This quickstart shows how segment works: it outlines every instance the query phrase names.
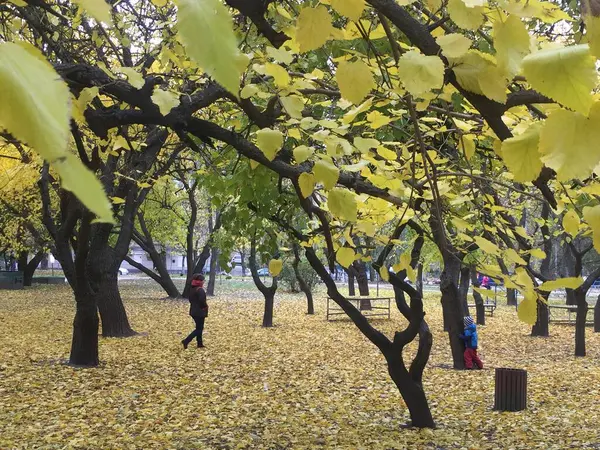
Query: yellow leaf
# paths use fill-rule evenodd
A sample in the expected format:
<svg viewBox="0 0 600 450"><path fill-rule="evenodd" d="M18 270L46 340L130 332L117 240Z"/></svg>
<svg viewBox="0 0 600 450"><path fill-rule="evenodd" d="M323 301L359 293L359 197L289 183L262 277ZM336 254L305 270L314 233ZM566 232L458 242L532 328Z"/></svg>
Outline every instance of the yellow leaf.
<svg viewBox="0 0 600 450"><path fill-rule="evenodd" d="M295 95L290 95L292 96L281 97L280 100L286 112L293 118L298 119L302 119L302 112L304 108L304 104L303 100L299 97Z"/></svg>
<svg viewBox="0 0 600 450"><path fill-rule="evenodd" d="M276 49L267 45L266 49L267 55L273 59L281 63L288 65L292 63L293 59L293 54L283 48Z"/></svg>
<svg viewBox="0 0 600 450"><path fill-rule="evenodd" d="M305 161L314 153L314 149L312 147L308 147L304 145L303 145L296 147L293 152L294 158L296 162L300 164L301 163Z"/></svg>
<svg viewBox="0 0 600 450"><path fill-rule="evenodd" d="M320 160L315 163L313 168L313 172L315 176L317 182L321 182L326 189L332 189L336 184L338 180L339 176L339 169L335 165L330 162L324 160Z"/></svg>
<svg viewBox="0 0 600 450"><path fill-rule="evenodd" d="M256 134L257 138L257 145L262 152L269 161L273 160L281 148L283 144L284 138L283 134L279 130L275 130L268 128L259 130Z"/></svg>
<svg viewBox="0 0 600 450"><path fill-rule="evenodd" d="M327 202L330 212L336 217L340 219L355 222L357 221L357 203L355 194L347 189L341 188L334 188L329 191Z"/></svg>
<svg viewBox="0 0 600 450"><path fill-rule="evenodd" d="M595 250L600 252L600 206L595 206L593 207L584 207L583 212L584 219L593 231L593 242Z"/></svg>
<svg viewBox="0 0 600 450"><path fill-rule="evenodd" d="M529 251L529 254L533 257L539 259L544 259L546 258L546 254L543 250L539 249L533 249Z"/></svg>
<svg viewBox="0 0 600 450"><path fill-rule="evenodd" d="M227 9L220 0L174 0L177 6L178 32L187 52L205 71L230 92L238 95L240 78L248 63L248 58L239 51L237 39L233 29L232 19Z"/></svg>
<svg viewBox="0 0 600 450"><path fill-rule="evenodd" d="M359 21L360 18L365 8L365 4L364 0L331 0L331 5L338 13L347 17L354 21Z"/></svg>
<svg viewBox="0 0 600 450"><path fill-rule="evenodd" d="M100 182L83 164L80 160L67 150L70 126L70 95L68 87L48 63L34 56L18 45L11 43L1 43L0 48L0 128L4 128L17 139L28 144L43 158L50 162L59 175L64 188L73 192L78 199L103 222L114 223L111 207Z"/></svg>
<svg viewBox="0 0 600 450"><path fill-rule="evenodd" d="M450 18L461 28L469 30L475 30L483 24L484 18L484 8L481 6L467 7L463 0L449 0L447 7Z"/></svg>
<svg viewBox="0 0 600 450"><path fill-rule="evenodd" d="M562 181L578 178L582 179L588 177L592 172L594 168L600 161L600 124L600 102L596 102L590 111L589 118L580 113L559 109L552 112L545 122L541 130L539 149L542 154L542 162L557 172L557 178Z"/></svg>
<svg viewBox="0 0 600 450"><path fill-rule="evenodd" d="M568 288L569 289L576 289L582 285L584 281L582 277L571 277L567 278L561 278L554 280L544 282L539 288L540 291L551 292L558 289Z"/></svg>
<svg viewBox="0 0 600 450"><path fill-rule="evenodd" d="M387 267L383 266L381 266L379 270L379 273L381 277L384 281L389 281L389 273Z"/></svg>
<svg viewBox="0 0 600 450"><path fill-rule="evenodd" d="M466 54L459 58L451 59L453 70L460 85L468 91L483 95L489 98L502 103L506 102L506 82L497 69L495 61L492 56L476 50L469 50Z"/></svg>
<svg viewBox="0 0 600 450"><path fill-rule="evenodd" d="M179 106L180 102L178 95L174 93L157 88L155 88L151 97L153 103L159 107L160 112L163 116L168 114L175 107Z"/></svg>
<svg viewBox="0 0 600 450"><path fill-rule="evenodd" d="M461 135L460 140L460 147L463 151L467 160L470 160L475 153L476 149L476 145L474 140L472 136Z"/></svg>
<svg viewBox="0 0 600 450"><path fill-rule="evenodd" d="M504 251L504 253L505 257L516 264L525 265L527 264L525 260L514 250L514 249L510 248Z"/></svg>
<svg viewBox="0 0 600 450"><path fill-rule="evenodd" d="M283 261L279 259L271 259L269 263L269 270L270 274L274 277L278 276L281 272L283 267Z"/></svg>
<svg viewBox="0 0 600 450"><path fill-rule="evenodd" d="M515 75L519 73L522 59L530 52L530 36L523 22L515 15L510 15L504 22L497 20L494 24L493 32L494 40L494 46L496 50L496 56L499 70L509 79L512 79Z"/></svg>
<svg viewBox="0 0 600 450"><path fill-rule="evenodd" d="M313 193L316 181L314 176L312 173L308 173L304 172L304 173L300 174L298 178L298 182L303 198L307 198Z"/></svg>
<svg viewBox="0 0 600 450"><path fill-rule="evenodd" d="M363 61L359 60L355 62L342 61L338 66L336 73L336 78L342 97L354 104L359 104L369 93L375 86L375 82L372 73L366 64Z"/></svg>
<svg viewBox="0 0 600 450"><path fill-rule="evenodd" d="M366 115L367 120L370 124L371 128L375 130L387 125L392 122L392 118L386 116L378 111L373 111Z"/></svg>
<svg viewBox="0 0 600 450"><path fill-rule="evenodd" d="M479 236L475 236L474 239L475 243L479 246L480 249L486 253L498 256L500 255L500 250L497 245L488 240L484 238Z"/></svg>
<svg viewBox="0 0 600 450"><path fill-rule="evenodd" d="M436 41L442 49L444 56L451 58L457 58L463 56L469 49L472 44L471 40L461 34L455 33L451 33L436 38Z"/></svg>
<svg viewBox="0 0 600 450"><path fill-rule="evenodd" d="M576 211L570 210L565 213L562 220L562 224L565 231L573 237L577 236L579 231L580 221L579 217Z"/></svg>
<svg viewBox="0 0 600 450"><path fill-rule="evenodd" d="M600 57L600 16L594 16L590 14L586 14L584 17L586 28L586 35L587 41L589 45L591 54L596 57Z"/></svg>
<svg viewBox="0 0 600 450"><path fill-rule="evenodd" d="M103 0L74 0L74 2L83 8L88 14L99 22L103 22L107 24L111 24L111 13L110 6Z"/></svg>
<svg viewBox="0 0 600 450"><path fill-rule="evenodd" d="M133 87L137 89L141 89L144 85L145 81L141 73L137 72L134 68L128 67L123 67L119 69L123 74L127 76L129 82Z"/></svg>
<svg viewBox="0 0 600 450"><path fill-rule="evenodd" d="M298 43L300 52L302 53L317 49L327 42L334 30L331 21L331 16L325 7L321 5L315 8L307 7L302 9L297 20L296 39Z"/></svg>
<svg viewBox="0 0 600 450"><path fill-rule="evenodd" d="M398 63L398 72L400 79L407 90L414 96L418 96L433 89L438 89L442 87L443 83L445 66L442 60L437 56L426 56L416 51L410 51L402 55Z"/></svg>
<svg viewBox="0 0 600 450"><path fill-rule="evenodd" d="M591 56L588 44L566 47L545 49L529 55L524 58L522 62L523 72L532 88L570 108L585 115L589 113L593 100L591 92L597 83L597 75L595 65L595 58Z"/></svg>
<svg viewBox="0 0 600 450"><path fill-rule="evenodd" d="M269 63L265 63L265 73L269 75L273 76L275 84L280 88L283 88L289 85L291 79L286 69L281 66L277 64Z"/></svg>
<svg viewBox="0 0 600 450"><path fill-rule="evenodd" d="M381 143L377 139L369 138L356 137L353 142L354 146L358 149L363 153L368 153L371 148L377 148Z"/></svg>
<svg viewBox="0 0 600 450"><path fill-rule="evenodd" d="M336 253L336 258L339 263L344 267L348 268L354 261L356 257L355 251L351 248L347 247L340 247Z"/></svg>
<svg viewBox="0 0 600 450"><path fill-rule="evenodd" d="M125 203L125 199L124 199L120 197L110 197L110 201L111 200L113 204L121 204Z"/></svg>
<svg viewBox="0 0 600 450"><path fill-rule="evenodd" d="M515 181L520 182L534 181L537 178L542 168L541 155L539 151L540 131L542 123L536 122L531 125L526 131L519 135L508 139L502 142L501 151L502 157L506 165L513 175Z"/></svg>
<svg viewBox="0 0 600 450"><path fill-rule="evenodd" d="M527 324L532 325L536 324L537 318L537 298L531 294L526 296L524 300L518 305L517 314L519 319Z"/></svg>
<svg viewBox="0 0 600 450"><path fill-rule="evenodd" d="M249 84L244 86L240 93L240 97L243 99L247 99L253 96L260 91L259 87L257 85L253 84Z"/></svg>

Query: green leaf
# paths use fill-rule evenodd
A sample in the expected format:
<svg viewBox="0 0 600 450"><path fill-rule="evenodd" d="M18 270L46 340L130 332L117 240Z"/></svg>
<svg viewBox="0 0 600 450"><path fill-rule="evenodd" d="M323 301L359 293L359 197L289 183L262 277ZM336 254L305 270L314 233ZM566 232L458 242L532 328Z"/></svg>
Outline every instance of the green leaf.
<svg viewBox="0 0 600 450"><path fill-rule="evenodd" d="M472 44L471 40L461 34L456 33L452 33L437 37L436 41L442 49L444 56L451 58L457 58L462 56L468 51Z"/></svg>
<svg viewBox="0 0 600 450"><path fill-rule="evenodd" d="M315 184L316 183L315 178L313 174L304 172L305 173L300 174L298 178L298 182L303 198L307 198L311 195L314 190Z"/></svg>
<svg viewBox="0 0 600 450"><path fill-rule="evenodd" d="M513 175L516 182L525 182L535 180L538 176L543 166L539 150L540 132L542 126L542 122L535 122L526 131L519 135L505 140L502 144L502 157L506 165Z"/></svg>
<svg viewBox="0 0 600 450"><path fill-rule="evenodd" d="M247 99L250 98L260 91L259 87L257 85L253 84L248 84L243 87L240 93L240 97L243 99Z"/></svg>
<svg viewBox="0 0 600 450"><path fill-rule="evenodd" d="M600 106L600 102L595 102L587 117L580 113L559 109L552 112L545 122L541 130L539 149L542 155L541 161L557 172L557 178L561 181L566 181L574 178L583 179L588 177L600 160Z"/></svg>
<svg viewBox="0 0 600 450"><path fill-rule="evenodd" d="M143 88L145 81L141 73L140 73L133 68L129 67L123 67L119 69L122 74L126 75L129 82L134 88L139 89Z"/></svg>
<svg viewBox="0 0 600 450"><path fill-rule="evenodd" d="M468 7L466 5L462 0L449 0L447 7L450 18L461 28L469 30L475 30L483 24L484 18L484 9L482 6Z"/></svg>
<svg viewBox="0 0 600 450"><path fill-rule="evenodd" d="M50 163L60 176L64 188L73 192L78 199L103 222L114 223L111 206L98 179L83 164L80 160L67 150L70 126L70 93L68 87L48 63L30 53L20 46L12 43L1 43L0 48L0 128L4 128L16 138L32 147L39 155Z"/></svg>
<svg viewBox="0 0 600 450"><path fill-rule="evenodd" d="M279 259L271 259L269 263L269 270L270 274L274 277L278 276L281 272L283 267L283 261Z"/></svg>
<svg viewBox="0 0 600 450"><path fill-rule="evenodd" d="M398 63L398 72L400 79L407 90L414 96L418 96L433 89L437 89L441 88L443 84L445 67L443 61L437 56L427 56L422 54L417 51L410 51L402 55Z"/></svg>
<svg viewBox="0 0 600 450"><path fill-rule="evenodd" d="M317 49L327 42L331 35L334 29L331 23L331 16L324 6L320 5L315 8L307 7L302 9L297 20L296 37L299 47L300 52L302 53Z"/></svg>
<svg viewBox="0 0 600 450"><path fill-rule="evenodd" d="M347 189L341 188L334 188L329 191L327 203L330 211L334 216L340 219L355 222L357 221L357 203L355 194Z"/></svg>
<svg viewBox="0 0 600 450"><path fill-rule="evenodd" d="M522 62L523 72L532 88L570 108L587 116L593 103L591 91L597 85L597 75L595 65L595 58L591 55L587 44L541 50L525 57Z"/></svg>
<svg viewBox="0 0 600 450"><path fill-rule="evenodd" d="M315 163L313 168L313 172L317 181L322 183L324 187L328 190L333 188L336 184L338 180L339 176L339 169L333 164L325 160L320 160Z"/></svg>
<svg viewBox="0 0 600 450"><path fill-rule="evenodd" d="M273 160L281 148L284 141L284 137L282 133L278 130L274 130L269 128L265 128L260 130L256 132L257 140L257 145L262 152L269 161Z"/></svg>
<svg viewBox="0 0 600 450"><path fill-rule="evenodd" d="M567 278L561 278L554 280L544 282L539 288L540 291L551 292L555 290L565 288L572 289L576 289L582 285L584 281L582 277L571 277Z"/></svg>
<svg viewBox="0 0 600 450"><path fill-rule="evenodd" d="M290 95L292 96L281 97L280 100L286 112L293 118L298 119L302 119L302 112L304 108L304 104L303 100L299 97L295 95Z"/></svg>
<svg viewBox="0 0 600 450"><path fill-rule="evenodd" d="M498 256L500 255L500 250L497 245L488 240L484 238L479 236L475 236L474 239L475 243L479 246L480 249L486 253Z"/></svg>
<svg viewBox="0 0 600 450"><path fill-rule="evenodd" d="M355 251L351 248L347 247L342 247L337 250L336 255L336 259L343 267L348 268L354 261L356 257Z"/></svg>
<svg viewBox="0 0 600 450"><path fill-rule="evenodd" d="M562 221L563 229L569 234L573 237L577 236L578 232L579 232L580 220L577 212L573 210L569 210L564 214Z"/></svg>
<svg viewBox="0 0 600 450"><path fill-rule="evenodd" d="M354 104L360 104L375 86L375 82L372 74L368 66L363 61L359 60L355 62L350 62L344 61L340 62L336 71L336 78L342 97Z"/></svg>
<svg viewBox="0 0 600 450"><path fill-rule="evenodd" d="M220 0L174 0L177 6L177 13L179 34L187 52L207 73L230 92L237 95L239 90L240 78L248 63L248 58L239 51L231 17L227 9Z"/></svg>
<svg viewBox="0 0 600 450"><path fill-rule="evenodd" d="M512 79L515 75L519 73L522 59L530 52L530 36L523 22L516 15L511 15L503 22L497 19L494 23L493 32L497 63L499 69L508 79Z"/></svg>
<svg viewBox="0 0 600 450"><path fill-rule="evenodd" d="M160 113L164 116L168 114L175 107L179 106L180 102L178 95L174 93L157 88L155 88L153 94L151 98L154 104L155 104L159 107Z"/></svg>

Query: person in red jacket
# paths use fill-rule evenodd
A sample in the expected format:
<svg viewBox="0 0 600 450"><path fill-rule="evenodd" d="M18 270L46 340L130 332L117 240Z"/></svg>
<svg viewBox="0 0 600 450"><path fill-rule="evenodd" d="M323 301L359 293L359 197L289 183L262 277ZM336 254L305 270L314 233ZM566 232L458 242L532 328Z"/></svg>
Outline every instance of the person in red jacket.
<svg viewBox="0 0 600 450"><path fill-rule="evenodd" d="M208 307L206 299L206 294L203 287L205 277L201 274L194 274L192 278L191 285L192 287L189 298L190 306L189 314L195 322L196 326L195 330L190 333L182 342L184 349L186 349L191 341L196 337L198 349L204 347L202 336L205 319L208 314Z"/></svg>

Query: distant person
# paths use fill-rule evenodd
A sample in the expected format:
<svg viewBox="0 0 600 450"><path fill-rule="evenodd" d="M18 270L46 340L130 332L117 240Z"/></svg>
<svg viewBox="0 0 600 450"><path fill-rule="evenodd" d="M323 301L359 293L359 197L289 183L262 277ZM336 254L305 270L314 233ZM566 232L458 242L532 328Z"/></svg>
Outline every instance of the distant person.
<svg viewBox="0 0 600 450"><path fill-rule="evenodd" d="M481 286L489 290L491 289L490 282L490 278L487 276L483 276L481 282Z"/></svg>
<svg viewBox="0 0 600 450"><path fill-rule="evenodd" d="M184 349L186 349L191 341L196 337L198 349L204 347L202 336L205 320L208 314L208 307L206 299L206 294L203 288L204 281L205 279L203 275L198 273L193 275L191 285L192 286L189 298L190 306L189 314L195 322L196 326L195 330L190 333L182 342Z"/></svg>
<svg viewBox="0 0 600 450"><path fill-rule="evenodd" d="M483 364L477 354L478 338L476 327L472 317L468 316L463 318L464 326L464 332L459 337L464 340L465 344L464 360L466 369L472 369L474 362L478 369L483 369Z"/></svg>

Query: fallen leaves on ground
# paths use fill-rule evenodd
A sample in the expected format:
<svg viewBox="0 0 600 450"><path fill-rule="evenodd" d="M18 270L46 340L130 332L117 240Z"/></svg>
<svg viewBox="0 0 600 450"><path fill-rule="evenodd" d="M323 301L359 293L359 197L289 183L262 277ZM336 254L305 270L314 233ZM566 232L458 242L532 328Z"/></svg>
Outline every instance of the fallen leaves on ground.
<svg viewBox="0 0 600 450"><path fill-rule="evenodd" d="M452 370L446 334L442 330L439 294L427 294L427 316L434 334L434 348L425 375L425 387L438 428L434 430L403 429L409 418L406 407L388 375L382 356L350 322L326 322L324 293L317 294L315 316L305 315L305 301L301 295L277 294L274 329L260 328L263 303L252 285L225 281L217 287L221 294L209 299L210 311L205 330L205 349L182 350L180 340L193 328L186 301L161 299L164 295L149 282L122 282L122 291L131 322L140 335L126 339L100 339L101 367L94 369L77 369L63 364L68 357L74 304L66 286L47 286L0 293L0 449L16 448L247 449L329 448L368 449L532 449L599 448L598 424L600 407L600 336L588 328L588 358L573 358L573 327L551 325L551 338L530 338L528 327L517 320L515 309L502 305L480 330L481 355L487 370L466 372ZM515 367L529 370L528 409L520 413L493 412L494 367ZM389 336L405 322L395 310L390 321L374 322Z"/></svg>

